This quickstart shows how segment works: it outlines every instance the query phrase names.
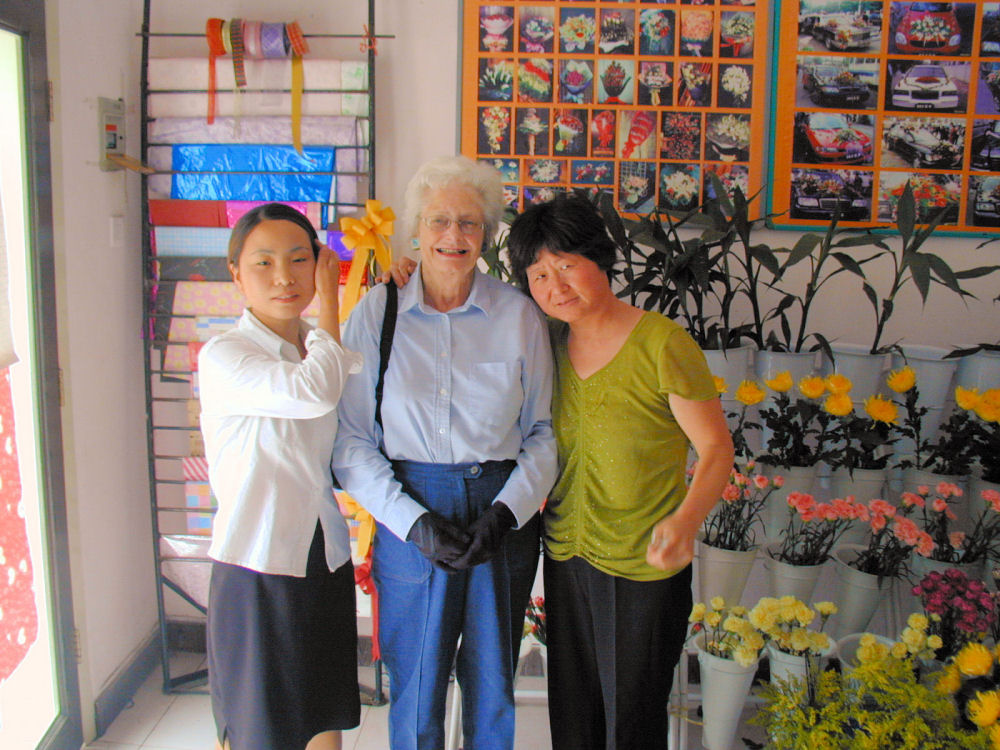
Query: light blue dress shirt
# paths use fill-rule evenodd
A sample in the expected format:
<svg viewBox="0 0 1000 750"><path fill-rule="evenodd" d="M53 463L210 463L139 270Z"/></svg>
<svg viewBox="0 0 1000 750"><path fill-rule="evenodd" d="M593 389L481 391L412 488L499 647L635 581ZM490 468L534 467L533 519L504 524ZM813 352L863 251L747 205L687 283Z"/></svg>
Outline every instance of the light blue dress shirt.
<svg viewBox="0 0 1000 750"><path fill-rule="evenodd" d="M516 466L496 500L505 503L522 526L538 509L557 478L557 458L550 411L554 367L544 315L524 293L476 270L468 300L463 305L444 314L425 304L419 264L409 283L400 291L396 330L383 391L384 455L379 449L383 436L374 419L374 394L379 361L379 343L386 299L384 284L369 291L350 315L343 335L344 347L364 354L363 372L348 379L338 408L340 422L333 453L333 466L342 487L377 519L402 539L425 509L403 491L387 459L447 464L515 459Z"/></svg>

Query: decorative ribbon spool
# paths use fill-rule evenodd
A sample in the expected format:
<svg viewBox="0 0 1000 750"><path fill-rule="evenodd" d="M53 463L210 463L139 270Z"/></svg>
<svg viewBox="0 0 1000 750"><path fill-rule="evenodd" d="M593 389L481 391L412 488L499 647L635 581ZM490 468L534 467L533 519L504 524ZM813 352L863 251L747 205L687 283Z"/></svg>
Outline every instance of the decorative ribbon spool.
<svg viewBox="0 0 1000 750"><path fill-rule="evenodd" d="M302 58L309 50L308 44L297 22L286 23L272 23L248 21L237 18L230 21L210 17L206 24L206 39L209 51L209 74L207 123L213 124L216 112L216 58L227 54L232 56L237 90L247 87L244 59L283 59L291 57L292 78L291 83L292 109L291 113L293 144L298 153L303 154L301 138L302 100L304 86L304 76Z"/></svg>

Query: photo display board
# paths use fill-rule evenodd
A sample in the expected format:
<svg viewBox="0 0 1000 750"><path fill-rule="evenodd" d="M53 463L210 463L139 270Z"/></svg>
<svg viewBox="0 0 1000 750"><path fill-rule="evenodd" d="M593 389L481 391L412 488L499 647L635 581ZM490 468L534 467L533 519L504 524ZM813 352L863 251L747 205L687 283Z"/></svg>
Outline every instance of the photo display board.
<svg viewBox="0 0 1000 750"><path fill-rule="evenodd" d="M924 2L893 0L783 0L778 10L772 155L768 189L770 211L783 214L773 219L775 226L806 227L828 222L837 211L847 225L886 227L895 222L897 202L907 180L912 186L920 220L946 206L944 228L960 231L997 231L1000 216L1000 2Z"/></svg>
<svg viewBox="0 0 1000 750"><path fill-rule="evenodd" d="M726 186L737 184L748 196L762 188L765 159L769 37L769 0L601 2L545 1L487 3L468 0L464 3L461 153L493 164L503 173L507 203L518 208L578 187L611 190L620 213L646 214L657 208L683 211L714 195L707 174L715 172Z"/></svg>

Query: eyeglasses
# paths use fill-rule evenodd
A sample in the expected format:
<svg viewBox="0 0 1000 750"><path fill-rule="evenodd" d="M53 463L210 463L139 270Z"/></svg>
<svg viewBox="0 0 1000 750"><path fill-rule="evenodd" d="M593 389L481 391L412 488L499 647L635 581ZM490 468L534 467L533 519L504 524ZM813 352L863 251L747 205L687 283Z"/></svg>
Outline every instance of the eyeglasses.
<svg viewBox="0 0 1000 750"><path fill-rule="evenodd" d="M445 232L455 222L460 232L465 235L473 235L484 229L485 223L468 220L454 220L447 216L439 215L428 217L421 217L421 219L426 226L433 231L439 233Z"/></svg>

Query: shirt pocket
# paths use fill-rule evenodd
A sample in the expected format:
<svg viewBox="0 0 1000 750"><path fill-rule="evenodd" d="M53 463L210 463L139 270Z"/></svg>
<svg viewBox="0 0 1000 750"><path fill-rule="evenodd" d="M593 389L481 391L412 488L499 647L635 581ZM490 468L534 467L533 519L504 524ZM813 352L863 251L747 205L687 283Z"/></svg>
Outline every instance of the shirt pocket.
<svg viewBox="0 0 1000 750"><path fill-rule="evenodd" d="M470 412L480 424L493 430L500 429L506 430L511 428L519 419L524 397L521 379L521 368L519 362L486 362L472 364L470 369L471 389L476 396L472 398L469 407Z"/></svg>

